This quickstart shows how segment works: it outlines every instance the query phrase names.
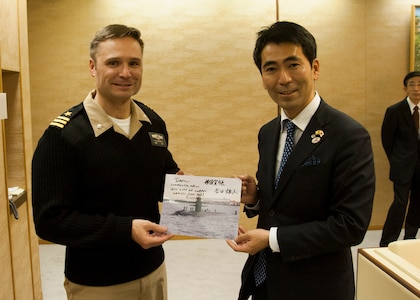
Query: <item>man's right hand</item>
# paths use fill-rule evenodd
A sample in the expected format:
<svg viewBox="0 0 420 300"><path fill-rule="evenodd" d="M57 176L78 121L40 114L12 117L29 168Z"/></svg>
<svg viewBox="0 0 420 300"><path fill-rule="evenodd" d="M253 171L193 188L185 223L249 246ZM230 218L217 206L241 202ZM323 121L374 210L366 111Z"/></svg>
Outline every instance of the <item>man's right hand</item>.
<svg viewBox="0 0 420 300"><path fill-rule="evenodd" d="M241 202L247 205L248 205L252 206L256 204L258 200L257 189L257 185L255 180L252 176L245 174L243 175L239 175L233 176L240 179L242 180L242 181Z"/></svg>
<svg viewBox="0 0 420 300"><path fill-rule="evenodd" d="M132 230L131 234L134 241L139 244L142 248L147 249L161 245L168 240L175 236L173 234L168 234L167 232L168 228L166 226L162 226L158 224L151 222L147 220L139 219L134 219L132 222Z"/></svg>

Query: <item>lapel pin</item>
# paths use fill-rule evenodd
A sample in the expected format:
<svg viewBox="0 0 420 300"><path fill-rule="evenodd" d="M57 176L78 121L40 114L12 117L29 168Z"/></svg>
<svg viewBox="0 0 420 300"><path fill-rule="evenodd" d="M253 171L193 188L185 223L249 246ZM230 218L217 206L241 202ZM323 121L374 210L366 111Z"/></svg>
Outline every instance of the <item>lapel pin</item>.
<svg viewBox="0 0 420 300"><path fill-rule="evenodd" d="M311 135L312 141L310 141L314 144L318 143L324 135L324 132L321 130L316 130L314 134Z"/></svg>

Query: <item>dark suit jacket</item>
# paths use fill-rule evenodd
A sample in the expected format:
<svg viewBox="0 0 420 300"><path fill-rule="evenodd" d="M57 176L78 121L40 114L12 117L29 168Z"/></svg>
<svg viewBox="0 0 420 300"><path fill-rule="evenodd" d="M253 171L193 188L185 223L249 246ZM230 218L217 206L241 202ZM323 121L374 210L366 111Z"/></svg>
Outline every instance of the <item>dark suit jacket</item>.
<svg viewBox="0 0 420 300"><path fill-rule="evenodd" d="M383 121L381 133L383 147L387 155L390 165L390 180L399 184L407 184L411 182L415 168L415 163L418 158L418 136L415 127L411 111L406 99L405 99L387 108Z"/></svg>
<svg viewBox="0 0 420 300"><path fill-rule="evenodd" d="M354 276L351 251L350 247L360 243L363 239L370 221L375 187L374 165L370 137L365 128L351 118L329 106L323 100L294 149L283 171L278 188L274 191L275 162L277 153L280 128L280 118L276 118L262 127L259 134L259 149L260 157L257 174L259 187L261 208L257 227L267 229L278 226L278 237L281 253L273 253L270 249L267 258L267 277L268 299L335 299L339 300L354 299ZM245 265L242 276L243 282L239 299L247 299L254 287L253 270L255 256L250 256ZM322 130L324 134L318 143L310 136L318 130Z"/></svg>

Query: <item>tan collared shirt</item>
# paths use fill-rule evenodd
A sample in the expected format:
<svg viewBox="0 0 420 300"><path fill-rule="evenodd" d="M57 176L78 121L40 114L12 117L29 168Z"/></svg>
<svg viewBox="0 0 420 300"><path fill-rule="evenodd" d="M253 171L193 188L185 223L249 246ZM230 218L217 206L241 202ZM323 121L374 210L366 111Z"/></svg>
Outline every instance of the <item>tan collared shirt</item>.
<svg viewBox="0 0 420 300"><path fill-rule="evenodd" d="M113 127L115 131L125 136L130 139L139 131L142 126L141 121L145 121L151 123L150 119L147 116L139 106L135 104L131 98L130 102L131 113L130 128L128 136L122 128L112 121L110 117L106 113L103 109L94 99L97 90L93 90L88 94L83 103L85 109L88 116L96 138L97 137L112 127Z"/></svg>

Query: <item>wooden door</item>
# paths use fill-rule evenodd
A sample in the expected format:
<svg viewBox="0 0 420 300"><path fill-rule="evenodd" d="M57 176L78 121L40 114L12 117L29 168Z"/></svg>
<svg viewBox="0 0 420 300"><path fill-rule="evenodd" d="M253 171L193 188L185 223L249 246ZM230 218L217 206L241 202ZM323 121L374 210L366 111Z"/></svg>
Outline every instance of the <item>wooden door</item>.
<svg viewBox="0 0 420 300"><path fill-rule="evenodd" d="M0 290L0 300L14 299L14 287L13 282L12 261L10 244L9 221L9 207L6 180L5 153L5 121L0 119L0 283L1 281ZM3 92L2 81L2 73L0 70L0 92Z"/></svg>

